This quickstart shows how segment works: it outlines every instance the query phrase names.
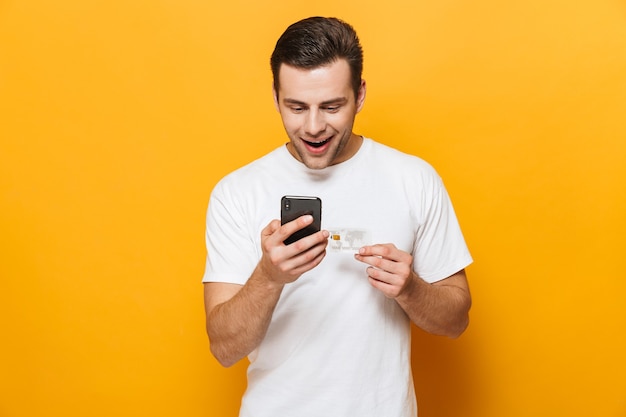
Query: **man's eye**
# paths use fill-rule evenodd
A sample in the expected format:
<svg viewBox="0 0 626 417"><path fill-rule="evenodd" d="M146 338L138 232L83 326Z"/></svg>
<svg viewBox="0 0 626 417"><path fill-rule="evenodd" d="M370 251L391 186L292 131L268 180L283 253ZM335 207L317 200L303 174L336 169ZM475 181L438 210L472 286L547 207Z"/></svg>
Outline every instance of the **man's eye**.
<svg viewBox="0 0 626 417"><path fill-rule="evenodd" d="M300 112L304 111L304 108L303 107L291 107L291 111L295 113L302 113Z"/></svg>
<svg viewBox="0 0 626 417"><path fill-rule="evenodd" d="M329 112L333 113L338 111L340 107L338 106L329 106L325 107L325 110Z"/></svg>

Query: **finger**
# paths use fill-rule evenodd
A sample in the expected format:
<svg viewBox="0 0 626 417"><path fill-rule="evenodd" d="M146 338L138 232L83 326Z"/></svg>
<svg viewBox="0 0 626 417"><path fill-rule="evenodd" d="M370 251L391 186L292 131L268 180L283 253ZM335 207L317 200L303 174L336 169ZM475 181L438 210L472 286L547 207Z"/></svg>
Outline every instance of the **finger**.
<svg viewBox="0 0 626 417"><path fill-rule="evenodd" d="M364 246L359 249L359 254L365 256L378 256L387 258L391 258L396 248L393 244L387 243L389 244L379 244Z"/></svg>
<svg viewBox="0 0 626 417"><path fill-rule="evenodd" d="M293 271L298 274L301 274L308 271L312 269L321 263L326 254L325 245L318 245L294 258L290 259L290 261L293 261Z"/></svg>
<svg viewBox="0 0 626 417"><path fill-rule="evenodd" d="M386 259L379 256L365 256L356 254L354 258L370 266L367 271L369 275L377 279L381 279L388 282L395 282L395 280L386 278L388 275L382 275L382 272L401 278L410 274L412 266L412 259L410 256L403 261L402 262ZM380 270L381 272L375 272Z"/></svg>
<svg viewBox="0 0 626 417"><path fill-rule="evenodd" d="M373 267L368 267L366 271L369 278L379 281L384 283L391 284L396 280L395 275L387 271Z"/></svg>
<svg viewBox="0 0 626 417"><path fill-rule="evenodd" d="M412 262L412 256L408 253L401 250L397 248L394 244L389 243L387 244L379 244L361 247L359 250L358 255L363 256L368 256L379 257L397 262L410 263Z"/></svg>
<svg viewBox="0 0 626 417"><path fill-rule="evenodd" d="M290 222L286 223L279 228L277 235L281 242L282 242L290 236L297 231L302 229L309 225L313 222L313 216L309 215L303 215Z"/></svg>
<svg viewBox="0 0 626 417"><path fill-rule="evenodd" d="M364 255L360 253L354 255L357 260L358 260L375 268L380 269L391 272L395 272L397 269L396 267L399 262L386 258L382 257L382 255Z"/></svg>
<svg viewBox="0 0 626 417"><path fill-rule="evenodd" d="M301 254L311 250L320 251L324 251L328 243L329 232L325 230L322 230L298 240L286 246L286 250L288 250L293 256L297 256Z"/></svg>
<svg viewBox="0 0 626 417"><path fill-rule="evenodd" d="M371 285L382 292L388 297L395 298L403 291L403 289L407 284L409 277L405 277L404 275L394 274L371 267L367 268L368 279Z"/></svg>
<svg viewBox="0 0 626 417"><path fill-rule="evenodd" d="M325 239L321 242L315 243L310 247L303 251L293 250L296 244L300 245L300 241L294 243L294 244L284 247L283 250L287 258L283 260L282 270L290 271L290 274L299 275L313 268L319 264L325 256L326 253L327 239ZM289 257L288 252L289 250L293 252L293 256Z"/></svg>
<svg viewBox="0 0 626 417"><path fill-rule="evenodd" d="M261 233L263 238L264 237L269 237L279 229L281 225L280 226L280 221L276 219L274 219L264 228L263 229Z"/></svg>
<svg viewBox="0 0 626 417"><path fill-rule="evenodd" d="M369 281L371 285L382 293L389 298L396 298L399 294L400 290L397 286L391 285L383 281L377 280L369 276Z"/></svg>
<svg viewBox="0 0 626 417"><path fill-rule="evenodd" d="M401 263L384 259L379 257L367 257L361 261L371 266L368 269L368 274L370 270L379 271L383 271L390 274L400 274L404 272L405 268Z"/></svg>

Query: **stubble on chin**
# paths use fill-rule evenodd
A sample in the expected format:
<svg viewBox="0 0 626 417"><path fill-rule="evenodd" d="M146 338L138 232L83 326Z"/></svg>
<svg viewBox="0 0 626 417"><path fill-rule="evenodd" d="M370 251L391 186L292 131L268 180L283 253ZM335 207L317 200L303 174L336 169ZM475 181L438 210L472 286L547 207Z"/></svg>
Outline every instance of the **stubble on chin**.
<svg viewBox="0 0 626 417"><path fill-rule="evenodd" d="M340 151L340 149L335 149L328 153L317 157L306 154L302 154L296 150L298 153L300 160L307 168L315 170L321 170L335 164L335 162Z"/></svg>
<svg viewBox="0 0 626 417"><path fill-rule="evenodd" d="M343 162L351 157L353 155L349 155L345 158L341 158L342 152L344 152L353 139L351 133L346 140L338 137L332 138L339 141L337 148L329 149L327 153L316 157L309 155L306 151L295 145L292 138L287 144L288 151L292 154L293 157L310 169L320 170L339 163Z"/></svg>

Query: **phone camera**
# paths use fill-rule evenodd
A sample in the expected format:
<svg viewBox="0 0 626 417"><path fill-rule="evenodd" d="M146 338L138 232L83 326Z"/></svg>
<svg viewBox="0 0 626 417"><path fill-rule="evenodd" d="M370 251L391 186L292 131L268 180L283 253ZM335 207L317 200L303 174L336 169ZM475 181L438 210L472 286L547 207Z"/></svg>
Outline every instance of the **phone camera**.
<svg viewBox="0 0 626 417"><path fill-rule="evenodd" d="M291 206L291 201L289 200L285 200L284 205L285 210L288 211L290 210Z"/></svg>

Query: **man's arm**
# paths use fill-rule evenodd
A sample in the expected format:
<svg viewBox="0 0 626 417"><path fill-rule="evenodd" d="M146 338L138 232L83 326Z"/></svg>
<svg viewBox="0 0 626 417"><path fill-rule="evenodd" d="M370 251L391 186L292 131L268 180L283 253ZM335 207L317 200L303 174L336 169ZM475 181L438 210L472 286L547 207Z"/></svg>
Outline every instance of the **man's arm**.
<svg viewBox="0 0 626 417"><path fill-rule="evenodd" d="M456 338L464 332L469 323L469 310L471 306L471 298L465 272L462 270L449 277L431 284L421 279L413 272L410 285L407 285L404 291L395 299L415 324L430 333Z"/></svg>
<svg viewBox="0 0 626 417"><path fill-rule="evenodd" d="M273 285L257 275L253 274L244 286L225 283L204 283L204 290L207 333L209 337L211 352L222 365L227 367L232 365L247 355L260 344L268 328L274 309L282 291L282 285Z"/></svg>
<svg viewBox="0 0 626 417"><path fill-rule="evenodd" d="M356 259L369 265L367 271L371 285L384 293L387 297L395 299L409 317L417 326L430 333L456 338L462 334L469 322L469 312L471 305L471 297L465 271L461 270L447 278L431 284L421 279L412 269L413 256L396 248L393 244L365 246L355 255Z"/></svg>
<svg viewBox="0 0 626 417"><path fill-rule="evenodd" d="M206 325L212 353L223 366L231 366L254 350L261 342L265 336L275 307L285 284L297 280L300 275L318 265L324 259L328 235L328 231L321 231L288 245L284 245L283 241L294 232L305 227L312 222L312 216L303 216L282 226L278 220L273 221L263 229L261 238L262 256L257 266L245 285L218 283L206 283L204 287L205 301Z"/></svg>

